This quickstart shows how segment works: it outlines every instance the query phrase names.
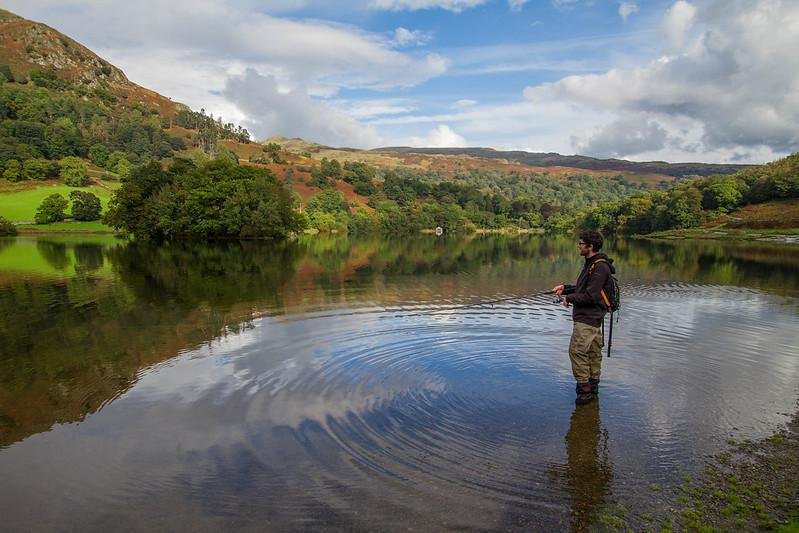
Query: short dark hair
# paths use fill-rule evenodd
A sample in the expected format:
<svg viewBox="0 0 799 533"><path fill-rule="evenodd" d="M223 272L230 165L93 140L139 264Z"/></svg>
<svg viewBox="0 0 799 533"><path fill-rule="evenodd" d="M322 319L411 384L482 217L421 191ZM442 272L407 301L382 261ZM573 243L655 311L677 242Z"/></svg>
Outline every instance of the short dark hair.
<svg viewBox="0 0 799 533"><path fill-rule="evenodd" d="M600 232L593 230L584 230L579 233L579 239L583 241L587 245L592 245L593 252L598 252L602 248L604 240L602 235Z"/></svg>

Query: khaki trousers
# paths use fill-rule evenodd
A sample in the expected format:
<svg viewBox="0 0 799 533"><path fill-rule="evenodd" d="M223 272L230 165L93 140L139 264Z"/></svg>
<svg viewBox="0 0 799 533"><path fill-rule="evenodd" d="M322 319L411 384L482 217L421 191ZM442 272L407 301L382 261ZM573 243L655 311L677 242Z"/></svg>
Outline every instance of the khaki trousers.
<svg viewBox="0 0 799 533"><path fill-rule="evenodd" d="M600 379L602 355L601 350L604 345L602 332L600 328L583 323L574 321L573 330L569 348L569 353L573 374L577 383L587 383L589 378Z"/></svg>

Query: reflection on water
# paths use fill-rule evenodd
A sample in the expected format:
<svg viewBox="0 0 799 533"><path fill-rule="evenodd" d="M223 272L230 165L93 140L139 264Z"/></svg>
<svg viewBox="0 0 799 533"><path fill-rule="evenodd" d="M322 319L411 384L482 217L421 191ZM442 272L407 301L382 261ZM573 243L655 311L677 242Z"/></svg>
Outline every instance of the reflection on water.
<svg viewBox="0 0 799 533"><path fill-rule="evenodd" d="M767 435L793 408L799 381L796 248L774 246L618 241L610 247L623 280L623 319L614 329L614 356L604 364L601 416L599 402L575 408L568 359L569 314L545 296L529 296L575 276L581 264L572 239L503 236L458 240L427 237L402 241L354 241L314 238L285 244L241 243L160 246L95 239L0 239L0 476L0 508L9 529L107 529L124 522L134 529L460 529L587 530L608 501L636 502L647 498L649 484L675 480L677 468L693 471L731 436L743 438ZM512 298L486 306L474 304L500 298Z"/></svg>
<svg viewBox="0 0 799 533"><path fill-rule="evenodd" d="M572 499L571 510L572 520L571 527L572 531L583 531L587 530L591 520L606 496L610 493L610 484L612 480L612 468L609 455L607 431L603 431L600 424L600 415L599 400L583 406L576 406L570 420L570 426L565 438L567 453L566 475L568 487Z"/></svg>

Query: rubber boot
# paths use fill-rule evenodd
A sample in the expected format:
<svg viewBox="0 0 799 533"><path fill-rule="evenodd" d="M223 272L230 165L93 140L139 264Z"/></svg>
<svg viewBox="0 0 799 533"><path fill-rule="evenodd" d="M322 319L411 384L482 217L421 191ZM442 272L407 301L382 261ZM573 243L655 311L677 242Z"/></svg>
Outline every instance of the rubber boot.
<svg viewBox="0 0 799 533"><path fill-rule="evenodd" d="M579 405L586 404L594 399L594 395L591 391L591 387L590 383L577 383L576 388L576 396L575 403Z"/></svg>
<svg viewBox="0 0 799 533"><path fill-rule="evenodd" d="M598 396L599 389L599 385L600 379L590 378L589 381L590 386L592 394L596 396Z"/></svg>

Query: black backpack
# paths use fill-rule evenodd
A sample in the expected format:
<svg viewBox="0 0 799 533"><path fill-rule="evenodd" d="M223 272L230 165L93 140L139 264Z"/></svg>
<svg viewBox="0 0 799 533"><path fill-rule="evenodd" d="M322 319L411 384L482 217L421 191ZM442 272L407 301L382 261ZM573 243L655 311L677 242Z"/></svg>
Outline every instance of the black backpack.
<svg viewBox="0 0 799 533"><path fill-rule="evenodd" d="M611 314L617 311L621 308L620 297L620 290L619 283L616 277L611 273L607 282L601 291L602 298L607 309ZM608 263L605 259L600 258L593 262L589 270L589 275L596 268L597 263L602 262Z"/></svg>

